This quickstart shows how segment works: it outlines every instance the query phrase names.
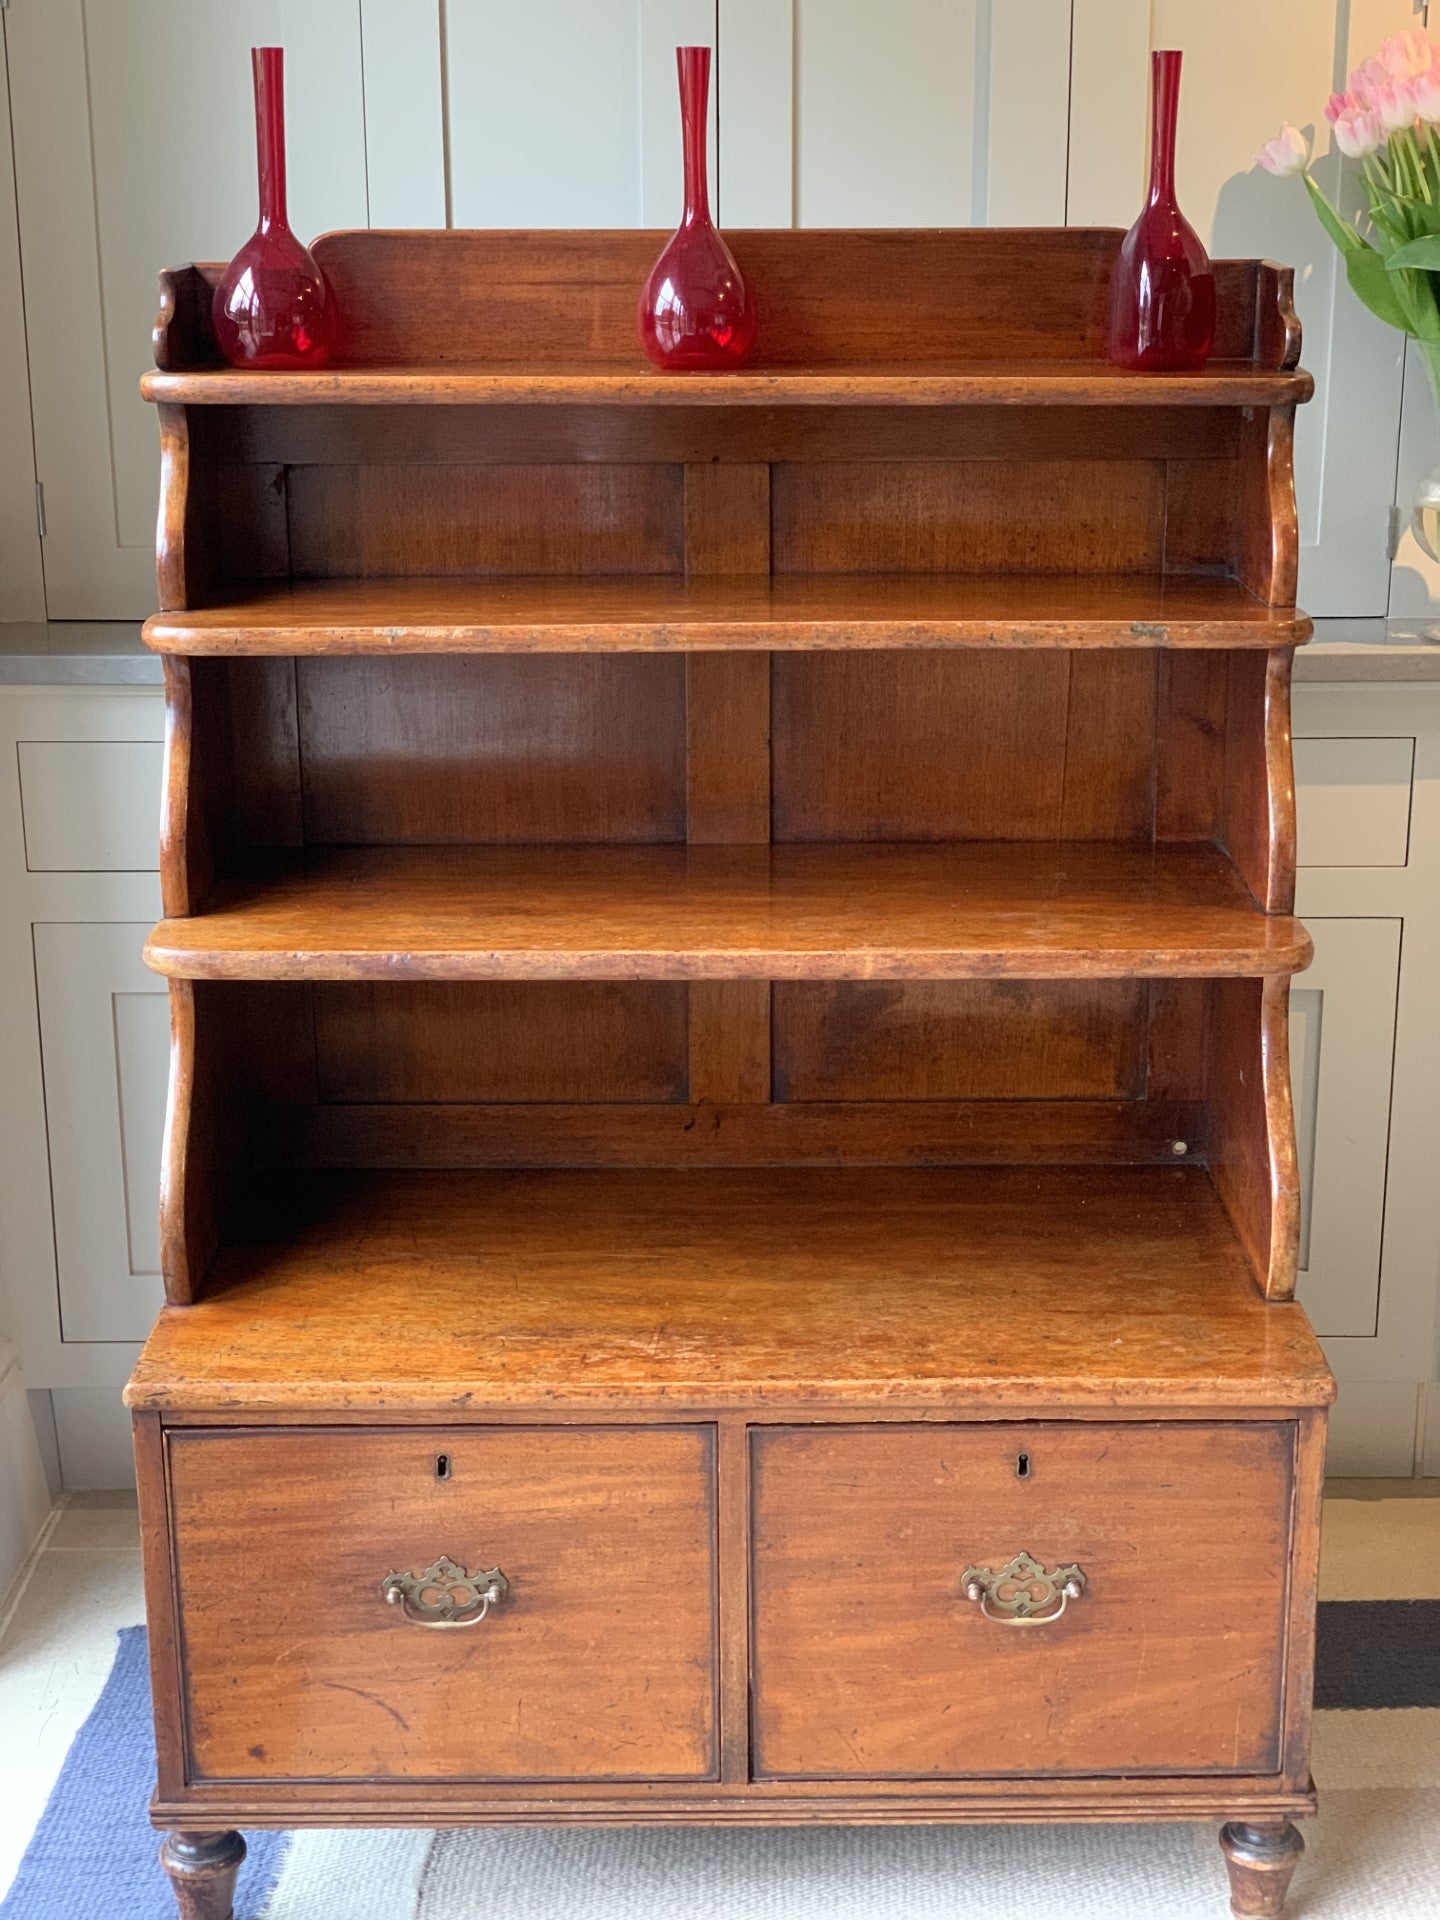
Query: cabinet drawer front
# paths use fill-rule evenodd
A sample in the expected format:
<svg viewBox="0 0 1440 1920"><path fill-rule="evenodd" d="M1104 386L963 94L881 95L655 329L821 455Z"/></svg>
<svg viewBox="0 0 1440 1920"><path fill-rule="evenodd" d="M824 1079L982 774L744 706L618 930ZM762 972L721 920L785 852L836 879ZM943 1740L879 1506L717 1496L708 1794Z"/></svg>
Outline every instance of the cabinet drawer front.
<svg viewBox="0 0 1440 1920"><path fill-rule="evenodd" d="M715 1774L715 1597L712 1436L709 1428L335 1430L252 1434L172 1433L169 1454L190 1774L193 1779L705 1779ZM483 1618L443 1631L412 1614L430 1601L388 1603L381 1585L391 1572L422 1574L444 1555L472 1574L499 1567L510 1590Z"/></svg>
<svg viewBox="0 0 1440 1920"><path fill-rule="evenodd" d="M776 1429L754 1435L755 1766L759 1777L953 1776L1272 1771L1278 1768L1294 1434L1291 1426L1074 1425ZM1048 1569L1078 1564L1085 1586L1059 1616L1017 1627L966 1598L963 1575L974 1565L999 1571L1024 1552Z"/></svg>

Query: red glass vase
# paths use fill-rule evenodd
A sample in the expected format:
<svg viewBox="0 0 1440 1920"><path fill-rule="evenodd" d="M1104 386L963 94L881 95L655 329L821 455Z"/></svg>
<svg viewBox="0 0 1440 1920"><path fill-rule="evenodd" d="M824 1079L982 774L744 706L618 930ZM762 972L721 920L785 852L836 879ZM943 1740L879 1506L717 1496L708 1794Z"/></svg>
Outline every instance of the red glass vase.
<svg viewBox="0 0 1440 1920"><path fill-rule="evenodd" d="M259 223L253 236L232 260L215 291L212 308L214 333L224 358L233 365L253 369L316 369L328 364L339 336L336 303L314 258L293 233L287 220L282 47L252 48L259 188Z"/></svg>
<svg viewBox="0 0 1440 1920"><path fill-rule="evenodd" d="M1158 50L1152 54L1153 84L1152 158L1149 194L1144 208L1123 241L1111 284L1108 329L1109 356L1118 365L1136 371L1181 371L1202 368L1212 352L1215 329L1215 286L1209 258L1197 235L1179 209L1175 191L1175 156L1182 54L1175 50Z"/></svg>
<svg viewBox="0 0 1440 1920"><path fill-rule="evenodd" d="M683 46L676 49L682 121L684 174L684 208L682 222L657 259L641 294L638 313L640 339L647 356L662 369L678 371L724 370L741 364L754 348L756 327L754 308L739 268L710 216L707 174L706 135L711 49L707 46Z"/></svg>

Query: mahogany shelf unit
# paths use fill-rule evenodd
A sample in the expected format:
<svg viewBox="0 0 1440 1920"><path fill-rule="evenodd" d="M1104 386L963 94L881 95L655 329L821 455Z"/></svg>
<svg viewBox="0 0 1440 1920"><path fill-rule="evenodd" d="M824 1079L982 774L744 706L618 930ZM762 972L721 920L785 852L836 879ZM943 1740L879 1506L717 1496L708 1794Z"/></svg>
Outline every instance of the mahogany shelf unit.
<svg viewBox="0 0 1440 1920"><path fill-rule="evenodd" d="M168 709L161 921L146 955L169 980L173 1048L160 1218L167 1303L132 1378L166 1860L189 1920L228 1920L243 1825L1223 1819L1222 1850L1245 1912L1278 1915L1314 1797L1307 1761L1327 1369L1295 1293L1300 1191L1287 1063L1288 980L1311 956L1294 908L1289 666L1311 626L1296 608L1292 414L1309 393L1285 269L1220 262L1218 358L1197 376L1124 375L1102 353L1114 232L744 233L735 246L761 305L761 358L738 375L661 377L640 361L632 307L658 235L342 232L316 245L347 319L342 360L325 374L242 374L218 364L204 264L165 274L155 356L163 470L157 616ZM253 1600L273 1585L305 1599L280 1617Z"/></svg>

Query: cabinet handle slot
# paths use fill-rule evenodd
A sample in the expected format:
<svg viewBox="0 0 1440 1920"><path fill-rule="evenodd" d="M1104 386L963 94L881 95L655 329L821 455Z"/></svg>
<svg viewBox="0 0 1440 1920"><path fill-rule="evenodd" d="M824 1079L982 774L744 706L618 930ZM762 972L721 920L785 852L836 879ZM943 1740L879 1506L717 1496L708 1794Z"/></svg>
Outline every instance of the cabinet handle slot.
<svg viewBox="0 0 1440 1920"><path fill-rule="evenodd" d="M1087 1585L1086 1575L1077 1564L1062 1565L1050 1571L1023 1550L997 1573L988 1566L969 1566L962 1576L962 1591L967 1599L978 1604L984 1617L1006 1626L1041 1626L1060 1619L1069 1603L1080 1598Z"/></svg>
<svg viewBox="0 0 1440 1920"><path fill-rule="evenodd" d="M429 1628L445 1629L470 1626L484 1620L492 1607L507 1598L511 1583L498 1567L473 1575L444 1555L420 1574L393 1571L381 1582L381 1595L387 1603L401 1607L407 1620Z"/></svg>

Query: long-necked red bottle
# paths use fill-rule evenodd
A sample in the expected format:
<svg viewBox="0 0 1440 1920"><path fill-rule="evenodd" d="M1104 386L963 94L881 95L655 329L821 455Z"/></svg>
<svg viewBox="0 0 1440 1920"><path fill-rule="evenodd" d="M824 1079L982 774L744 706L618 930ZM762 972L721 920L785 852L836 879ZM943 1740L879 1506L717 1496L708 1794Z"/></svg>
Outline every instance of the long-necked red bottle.
<svg viewBox="0 0 1440 1920"><path fill-rule="evenodd" d="M1128 369L1155 372L1193 370L1205 365L1213 348L1215 328L1215 286L1208 253L1178 207L1175 188L1175 156L1182 54L1177 50L1157 50L1152 54L1153 100L1151 180L1146 205L1122 243L1110 290L1108 345L1111 360Z"/></svg>
<svg viewBox="0 0 1440 1920"><path fill-rule="evenodd" d="M754 348L756 327L753 304L737 263L711 219L708 190L706 136L711 49L707 46L680 46L676 51L682 119L684 179L684 209L681 224L661 253L646 282L640 298L638 316L641 343L650 360L663 369L681 371L723 370L741 364Z"/></svg>
<svg viewBox="0 0 1440 1920"><path fill-rule="evenodd" d="M232 365L257 369L317 369L328 363L338 339L338 316L334 298L314 258L290 229L287 214L282 47L252 48L259 189L259 223L253 236L234 257L217 287L212 306L214 332L222 354Z"/></svg>

